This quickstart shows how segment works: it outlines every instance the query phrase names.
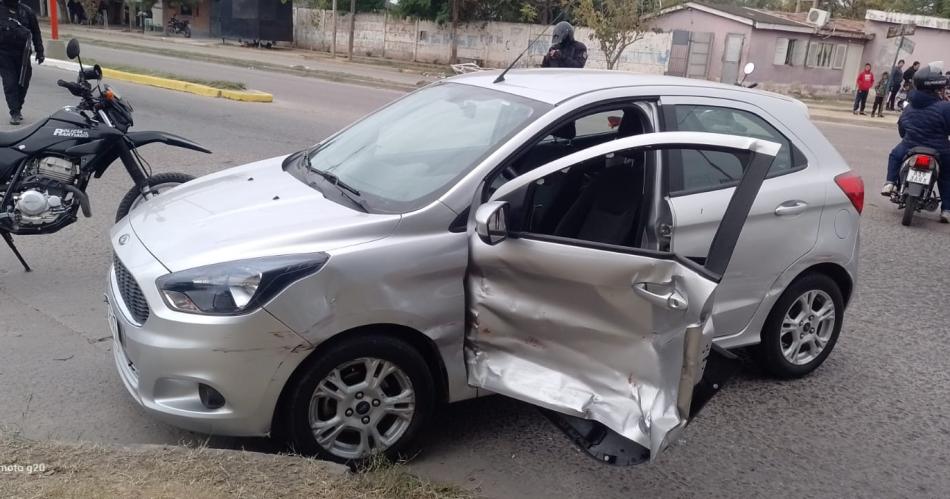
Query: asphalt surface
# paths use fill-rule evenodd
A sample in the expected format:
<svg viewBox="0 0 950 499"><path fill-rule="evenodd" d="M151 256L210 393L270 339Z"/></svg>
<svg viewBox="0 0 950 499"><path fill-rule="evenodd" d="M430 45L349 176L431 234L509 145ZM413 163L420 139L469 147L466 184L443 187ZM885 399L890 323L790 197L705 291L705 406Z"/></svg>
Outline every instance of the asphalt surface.
<svg viewBox="0 0 950 499"><path fill-rule="evenodd" d="M653 463L631 468L611 468L581 454L531 406L496 396L449 407L423 436L423 451L411 464L418 473L438 480L453 482L490 497L686 497L785 496L940 497L950 490L950 367L947 350L950 229L927 213L910 229L899 225L900 212L876 192L882 182L886 153L898 138L893 130L825 123L819 127L865 180L868 191L863 219L860 281L835 351L817 372L803 380L780 382L768 378L749 362L686 430L684 440ZM89 189L94 215L52 235L19 238L17 243L36 271L24 274L11 254L0 248L0 428L37 438L79 439L115 443L205 442L207 437L177 430L145 415L129 397L114 370L101 294L110 257L106 235L120 198L131 186L126 173L117 165ZM120 83L116 85L135 105L137 130L157 129L182 134L215 150L213 157L154 145L144 152L157 171L183 171L198 174L301 149L399 94L390 92L279 74L278 102L272 105L239 103ZM64 72L38 67L26 108L28 121L74 100L53 84ZM212 438L209 445L269 450L274 447L267 440Z"/></svg>

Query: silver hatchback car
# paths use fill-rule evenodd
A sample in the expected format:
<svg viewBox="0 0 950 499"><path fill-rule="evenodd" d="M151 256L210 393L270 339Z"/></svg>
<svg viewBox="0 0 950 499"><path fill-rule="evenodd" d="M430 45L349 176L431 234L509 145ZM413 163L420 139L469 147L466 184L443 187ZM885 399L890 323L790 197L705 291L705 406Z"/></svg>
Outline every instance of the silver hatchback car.
<svg viewBox="0 0 950 499"><path fill-rule="evenodd" d="M696 80L584 70L522 70L497 83L494 71L449 79L411 93L307 150L207 175L147 200L111 230L114 264L108 277L107 298L118 370L129 392L149 412L174 425L205 433L239 436L286 435L299 451L341 461L360 459L376 452L398 453L425 426L437 405L497 392L567 415L596 421L656 456L685 425L711 349L753 346L766 369L781 377L800 377L820 366L835 344L855 282L864 185L809 119L804 104L779 95Z"/></svg>

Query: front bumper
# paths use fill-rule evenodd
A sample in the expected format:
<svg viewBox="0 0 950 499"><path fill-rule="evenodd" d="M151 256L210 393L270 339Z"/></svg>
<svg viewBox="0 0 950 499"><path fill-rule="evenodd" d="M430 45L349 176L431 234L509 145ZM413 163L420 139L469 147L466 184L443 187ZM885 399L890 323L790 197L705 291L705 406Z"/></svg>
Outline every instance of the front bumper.
<svg viewBox="0 0 950 499"><path fill-rule="evenodd" d="M202 433L235 436L259 436L269 434L274 412L280 393L293 371L313 348L309 343L263 309L238 317L214 317L176 312L165 306L154 283L156 278L169 272L144 247L126 223L113 229L112 238L116 258L121 261L138 284L150 310L145 322L138 325L121 297L114 264L110 269L106 291L110 326L113 330L113 351L118 372L128 391L147 412L175 426ZM202 383L223 395L224 404L216 408L203 402L198 389Z"/></svg>

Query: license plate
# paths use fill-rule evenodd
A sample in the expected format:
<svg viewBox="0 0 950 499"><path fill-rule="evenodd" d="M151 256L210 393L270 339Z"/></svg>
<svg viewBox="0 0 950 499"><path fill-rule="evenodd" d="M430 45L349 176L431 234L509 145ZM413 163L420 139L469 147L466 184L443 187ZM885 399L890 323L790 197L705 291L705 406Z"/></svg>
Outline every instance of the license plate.
<svg viewBox="0 0 950 499"><path fill-rule="evenodd" d="M107 297L106 300L106 311L108 326L115 342L120 345L123 345L123 341L121 329L112 306Z"/></svg>
<svg viewBox="0 0 950 499"><path fill-rule="evenodd" d="M909 169L907 176L907 182L929 185L931 179L932 173L931 171L918 170L914 169Z"/></svg>

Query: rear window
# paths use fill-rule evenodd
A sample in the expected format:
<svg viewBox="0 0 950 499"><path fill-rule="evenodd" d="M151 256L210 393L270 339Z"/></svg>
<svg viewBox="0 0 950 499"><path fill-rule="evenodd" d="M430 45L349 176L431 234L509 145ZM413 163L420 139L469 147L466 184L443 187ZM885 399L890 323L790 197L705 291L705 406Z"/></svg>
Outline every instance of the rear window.
<svg viewBox="0 0 950 499"><path fill-rule="evenodd" d="M784 135L762 118L753 113L733 108L701 105L675 105L673 114L675 121L667 126L673 130L728 134L762 139L778 143L782 146L771 166L769 176L777 176L804 168L807 164L805 157ZM720 152L674 151L667 154L667 163L669 167L669 190L671 195L680 195L724 188L736 185L747 162L738 160L735 155Z"/></svg>

